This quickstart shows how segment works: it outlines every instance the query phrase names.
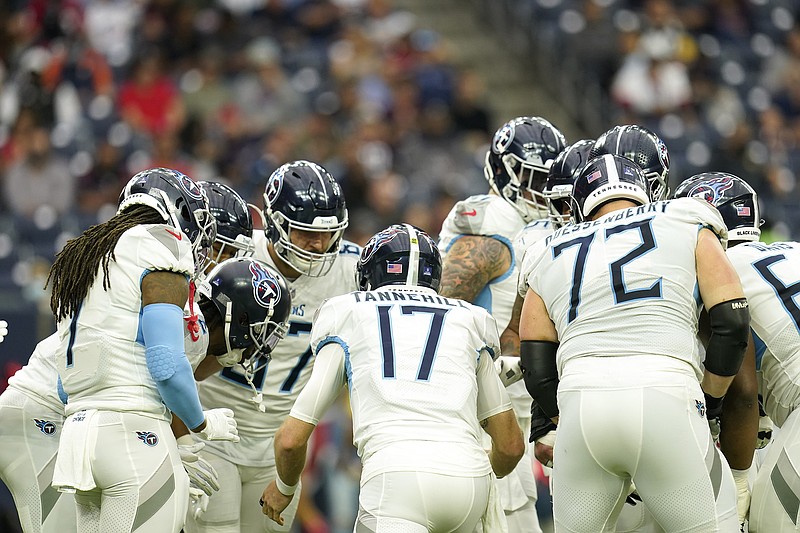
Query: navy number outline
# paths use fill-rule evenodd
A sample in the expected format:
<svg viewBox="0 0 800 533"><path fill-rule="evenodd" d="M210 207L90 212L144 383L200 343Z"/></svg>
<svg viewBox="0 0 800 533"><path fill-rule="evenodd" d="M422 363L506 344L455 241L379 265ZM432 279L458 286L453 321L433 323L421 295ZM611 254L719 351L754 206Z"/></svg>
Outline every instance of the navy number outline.
<svg viewBox="0 0 800 533"><path fill-rule="evenodd" d="M416 377L416 381L429 381L441 336L445 317L450 310L449 308L444 308L413 305L400 305L402 315L411 315L417 313L431 314L431 322L429 327L428 334ZM394 340L389 312L394 305L382 305L377 307L379 323L379 332L382 362L382 375L384 379L396 379Z"/></svg>
<svg viewBox="0 0 800 533"><path fill-rule="evenodd" d="M661 297L662 293L662 279L658 280L648 288L629 290L625 288L623 267L629 263L658 247L652 228L652 218L605 229L605 237L607 241L610 236L628 231L638 231L642 242L627 254L609 264L609 274L616 305L642 299ZM572 284L570 291L570 304L566 323L570 323L577 318L580 295L589 250L595 236L595 232L587 235L569 240L554 246L552 251L553 259L559 257L564 250L578 246L573 269Z"/></svg>
<svg viewBox="0 0 800 533"><path fill-rule="evenodd" d="M794 297L800 294L800 281L787 285L773 273L770 267L774 264L780 261L786 260L786 256L781 253L764 258L754 262L753 266L764 279L767 283L771 285L786 311L790 316L798 330L800 330L800 308L794 300Z"/></svg>

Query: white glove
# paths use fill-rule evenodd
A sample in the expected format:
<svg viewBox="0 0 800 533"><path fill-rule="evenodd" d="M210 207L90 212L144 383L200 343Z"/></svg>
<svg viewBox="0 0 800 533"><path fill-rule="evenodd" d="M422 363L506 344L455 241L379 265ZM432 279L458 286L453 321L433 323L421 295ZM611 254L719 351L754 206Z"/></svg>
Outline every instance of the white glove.
<svg viewBox="0 0 800 533"><path fill-rule="evenodd" d="M741 470L731 469L735 482L737 493L737 509L740 525L744 524L748 517L751 497L751 493L748 481L749 469Z"/></svg>
<svg viewBox="0 0 800 533"><path fill-rule="evenodd" d="M2 343L5 337L8 333L8 325L7 321L3 320L0 320L0 343Z"/></svg>
<svg viewBox="0 0 800 533"><path fill-rule="evenodd" d="M772 438L773 430L773 421L767 416L760 416L759 421L758 436L756 448L761 449L767 446Z"/></svg>
<svg viewBox="0 0 800 533"><path fill-rule="evenodd" d="M515 356L499 356L494 362L497 373L502 383L506 387L522 379L523 376L520 364L520 358Z"/></svg>
<svg viewBox="0 0 800 533"><path fill-rule="evenodd" d="M190 485L189 490L189 495L192 508L192 515L195 520L207 510L209 499L208 495L200 489L195 488Z"/></svg>
<svg viewBox="0 0 800 533"><path fill-rule="evenodd" d="M233 442L239 442L237 426L233 411L227 408L218 408L204 411L206 424L204 429L195 434L204 440L225 440Z"/></svg>
<svg viewBox="0 0 800 533"><path fill-rule="evenodd" d="M218 475L212 465L198 455L198 452L205 447L204 442L195 442L190 435L184 435L177 439L178 449L183 466L189 476L190 484L190 488L198 489L209 496L220 488L218 480Z"/></svg>

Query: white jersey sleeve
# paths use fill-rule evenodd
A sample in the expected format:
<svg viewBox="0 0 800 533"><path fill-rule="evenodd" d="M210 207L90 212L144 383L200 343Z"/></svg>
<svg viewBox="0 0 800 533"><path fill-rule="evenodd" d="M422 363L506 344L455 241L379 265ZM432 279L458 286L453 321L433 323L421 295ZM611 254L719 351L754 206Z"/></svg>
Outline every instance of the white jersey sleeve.
<svg viewBox="0 0 800 533"><path fill-rule="evenodd" d="M241 443L231 443L215 441L205 443L209 449L237 464L245 466L270 466L274 461L272 439L310 377L315 358L310 345L310 334L315 313L326 299L356 291L355 268L361 249L350 241L343 241L337 258L330 272L322 277L301 276L295 280L287 282L292 293L292 308L286 337L279 342L271 354L271 360L262 359L258 362L249 385L247 373L241 364L226 368L199 383L198 388L202 405L206 408L227 407L234 410ZM255 231L254 235L255 257L272 266L276 265L267 251L267 241L263 231ZM256 394L260 394L260 402L255 401ZM264 410L258 410L259 402Z"/></svg>
<svg viewBox="0 0 800 533"><path fill-rule="evenodd" d="M329 343L316 350L315 361L308 384L300 393L290 413L292 417L316 426L338 396L346 382L344 373L345 355L343 347L335 343Z"/></svg>
<svg viewBox="0 0 800 533"><path fill-rule="evenodd" d="M190 243L182 233L167 225L138 225L123 233L114 249L115 259L108 264L108 290L104 288L102 266L98 267L97 280L90 289L77 315L58 323L58 332L60 343L57 355L57 367L68 395L67 416L78 410L89 408L139 412L165 419L169 416L146 365L141 329L141 281L151 271L164 270L189 275L193 272L194 262Z"/></svg>
<svg viewBox="0 0 800 533"><path fill-rule="evenodd" d="M700 358L696 342L699 296L696 277L695 252L698 233L708 227L724 240L728 235L719 212L701 199L682 198L616 211L595 221L564 227L529 249L520 278L542 298L559 335L558 367L561 373L570 360L586 356L608 357L644 354L666 356L690 365L695 375L701 375Z"/></svg>
<svg viewBox="0 0 800 533"><path fill-rule="evenodd" d="M22 392L35 401L57 412L65 410L57 391L58 373L56 366L56 353L60 343L58 335L54 333L37 344L27 363L12 376L8 380L8 387Z"/></svg>
<svg viewBox="0 0 800 533"><path fill-rule="evenodd" d="M761 391L767 415L780 427L792 411L800 405L800 363L800 309L797 296L800 291L800 244L795 242L777 242L772 244L758 243L739 244L728 250L727 255L739 275L749 306L752 332L755 344L757 367L761 375Z"/></svg>

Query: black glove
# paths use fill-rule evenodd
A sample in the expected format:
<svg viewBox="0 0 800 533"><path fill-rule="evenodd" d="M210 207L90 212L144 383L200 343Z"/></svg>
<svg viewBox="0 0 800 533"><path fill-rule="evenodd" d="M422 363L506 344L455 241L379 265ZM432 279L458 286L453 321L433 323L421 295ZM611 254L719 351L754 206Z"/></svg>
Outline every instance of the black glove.
<svg viewBox="0 0 800 533"><path fill-rule="evenodd" d="M706 418L709 420L715 419L720 417L722 413L722 408L724 397L717 398L704 393L705 398L706 410Z"/></svg>
<svg viewBox="0 0 800 533"><path fill-rule="evenodd" d="M551 431L556 429L556 426L549 417L547 417L535 401L531 405L531 428L529 442L533 442Z"/></svg>

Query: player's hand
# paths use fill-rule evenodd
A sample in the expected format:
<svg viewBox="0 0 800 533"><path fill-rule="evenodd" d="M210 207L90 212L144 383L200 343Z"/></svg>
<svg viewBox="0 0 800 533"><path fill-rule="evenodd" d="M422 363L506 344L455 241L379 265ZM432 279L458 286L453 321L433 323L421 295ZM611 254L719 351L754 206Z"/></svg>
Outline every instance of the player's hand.
<svg viewBox="0 0 800 533"><path fill-rule="evenodd" d="M190 489L196 489L209 496L220 489L218 475L212 465L198 455L198 452L206 445L202 442L194 442L191 436L186 435L178 438L178 449L183 466L189 476L190 484Z"/></svg>
<svg viewBox="0 0 800 533"><path fill-rule="evenodd" d="M5 337L8 333L8 324L6 320L0 320L0 343L2 343Z"/></svg>
<svg viewBox="0 0 800 533"><path fill-rule="evenodd" d="M287 496L281 493L278 489L274 479L265 489L259 502L262 507L262 511L266 516L280 525L284 525L284 520L281 516L281 514L291 502L294 495Z"/></svg>
<svg viewBox="0 0 800 533"><path fill-rule="evenodd" d="M520 358L515 356L499 356L494 362L497 373L501 381L505 387L517 382L523 378L522 370L520 364Z"/></svg>
<svg viewBox="0 0 800 533"><path fill-rule="evenodd" d="M232 410L227 408L218 408L204 411L206 424L204 429L196 433L199 436L204 440L224 440L234 442L239 442L237 424Z"/></svg>
<svg viewBox="0 0 800 533"><path fill-rule="evenodd" d="M209 501L209 496L202 490L194 488L190 485L189 492L190 502L192 509L192 515L195 520L199 518L207 509Z"/></svg>
<svg viewBox="0 0 800 533"><path fill-rule="evenodd" d="M556 436L556 430L551 430L546 434L537 439L536 440L534 446L534 455L539 462L545 466L552 468L553 466L553 452Z"/></svg>

